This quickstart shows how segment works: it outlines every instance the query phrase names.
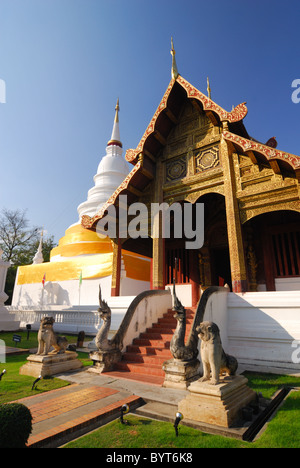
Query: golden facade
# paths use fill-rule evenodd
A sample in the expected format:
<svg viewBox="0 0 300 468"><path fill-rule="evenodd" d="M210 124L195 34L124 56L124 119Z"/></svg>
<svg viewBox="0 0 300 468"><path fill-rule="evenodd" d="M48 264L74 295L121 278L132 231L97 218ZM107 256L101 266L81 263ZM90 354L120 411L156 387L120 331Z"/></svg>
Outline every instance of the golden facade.
<svg viewBox="0 0 300 468"><path fill-rule="evenodd" d="M161 236L156 239L120 239L115 242L114 257L118 263L118 249L123 248L152 258L151 277L152 288L157 289L173 282L192 284L195 301L199 299L199 291L211 285L223 285L227 283L236 292L262 290L275 290L276 279L299 278L300 285L300 157L278 150L274 138L264 145L249 136L243 122L247 109L244 102L228 113L206 96L177 74L172 79L152 119L136 149L127 150L126 159L134 165L132 171L100 211L92 218L82 217L82 227L95 230L97 221L104 216L106 208L113 203L117 208L119 194L127 194L129 204L143 201L148 207L152 203L204 203L205 221L204 245L198 250L185 250L184 239L165 239ZM117 262L114 269L114 288L119 283Z"/></svg>

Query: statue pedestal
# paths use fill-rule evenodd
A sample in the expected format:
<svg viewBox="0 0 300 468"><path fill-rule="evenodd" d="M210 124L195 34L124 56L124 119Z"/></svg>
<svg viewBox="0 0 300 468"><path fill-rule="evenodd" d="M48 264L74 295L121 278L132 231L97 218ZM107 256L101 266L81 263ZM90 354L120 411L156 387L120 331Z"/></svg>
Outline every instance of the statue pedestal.
<svg viewBox="0 0 300 468"><path fill-rule="evenodd" d="M114 349L116 350L100 351L99 350L90 352L89 356L93 361L93 366L87 370L90 372L100 373L112 370L114 366L114 364L120 361L122 357L122 352L118 349Z"/></svg>
<svg viewBox="0 0 300 468"><path fill-rule="evenodd" d="M182 389L186 389L192 382L199 378L199 370L200 363L198 359L194 359L190 361L184 361L176 359L172 359L167 361L163 363L163 369L165 373L165 379L162 387L171 388Z"/></svg>
<svg viewBox="0 0 300 468"><path fill-rule="evenodd" d="M201 382L197 381L192 383L188 388L189 394L185 399L180 401L178 405L178 411L182 413L185 419L202 422L223 427L230 427L240 416L241 409L247 405L256 398L256 393L247 386L248 380L243 376L237 376L220 378L220 383L216 385L211 385L207 382Z"/></svg>
<svg viewBox="0 0 300 468"><path fill-rule="evenodd" d="M65 353L59 354L55 354L41 355L33 354L29 355L27 359L27 363L21 367L19 373L22 375L27 375L35 377L39 377L40 375L43 377L47 376L51 376L59 373L64 372L76 370L84 366L77 358L78 354L72 351L66 351Z"/></svg>

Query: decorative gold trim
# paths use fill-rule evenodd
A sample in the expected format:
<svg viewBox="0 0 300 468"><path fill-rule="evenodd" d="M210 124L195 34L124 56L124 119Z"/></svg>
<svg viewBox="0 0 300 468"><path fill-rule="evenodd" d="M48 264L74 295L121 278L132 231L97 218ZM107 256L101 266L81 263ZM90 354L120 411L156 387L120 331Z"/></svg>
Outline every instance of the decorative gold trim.
<svg viewBox="0 0 300 468"><path fill-rule="evenodd" d="M203 107L204 111L213 112L217 114L221 121L237 122L242 120L247 115L248 111L246 103L242 103L237 106L230 112L228 112L219 106L213 101L198 90L180 75L179 74L175 80L173 77L158 107L139 144L136 149L129 149L126 151L125 160L134 164L139 153L143 151L145 142L149 135L154 132L157 119L160 114L167 106L168 99L175 82L179 83L187 93L187 97L191 99L195 99L200 101Z"/></svg>
<svg viewBox="0 0 300 468"><path fill-rule="evenodd" d="M291 166L291 168L295 170L300 168L300 156L295 155L272 148L262 144L239 136L228 131L223 131L222 135L226 141L229 141L235 144L245 153L249 152L250 153L254 151L259 153L265 157L268 162L269 162L275 159L281 160L285 162Z"/></svg>
<svg viewBox="0 0 300 468"><path fill-rule="evenodd" d="M245 102L240 104L234 108L231 112L228 112L219 106L213 101L198 90L181 76L179 74L177 81L186 91L189 98L198 99L201 103L205 111L212 111L216 113L219 117L221 121L237 122L243 119L247 115L248 111L247 107Z"/></svg>
<svg viewBox="0 0 300 468"><path fill-rule="evenodd" d="M259 215L260 215L276 211L290 210L291 211L300 212L300 200L296 201L292 201L288 202L285 201L258 207L246 208L240 208L241 223L244 224L251 219Z"/></svg>
<svg viewBox="0 0 300 468"><path fill-rule="evenodd" d="M176 80L172 79L168 86L168 87L162 99L145 132L139 144L136 149L129 149L126 151L125 158L128 162L134 163L139 153L143 152L144 144L149 135L155 131L155 126L157 119L160 114L167 106L167 101L174 84Z"/></svg>

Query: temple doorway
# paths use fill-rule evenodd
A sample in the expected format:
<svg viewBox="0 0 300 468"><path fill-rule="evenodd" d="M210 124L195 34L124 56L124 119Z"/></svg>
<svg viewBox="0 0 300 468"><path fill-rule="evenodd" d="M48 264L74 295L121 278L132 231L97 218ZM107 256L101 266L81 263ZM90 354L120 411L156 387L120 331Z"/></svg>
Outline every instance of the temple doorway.
<svg viewBox="0 0 300 468"><path fill-rule="evenodd" d="M226 247L215 248L211 249L211 258L212 280L212 285L222 286L229 285L230 289L232 288L230 262L228 246Z"/></svg>
<svg viewBox="0 0 300 468"><path fill-rule="evenodd" d="M193 303L200 298L200 292L208 287L213 285L222 286L228 284L232 289L231 273L226 219L225 200L223 196L218 194L208 194L199 198L193 206L195 207L197 203L204 203L204 245L199 249L185 249L185 239L166 239L165 244L165 285L172 284L174 280L177 285L189 285L193 294Z"/></svg>

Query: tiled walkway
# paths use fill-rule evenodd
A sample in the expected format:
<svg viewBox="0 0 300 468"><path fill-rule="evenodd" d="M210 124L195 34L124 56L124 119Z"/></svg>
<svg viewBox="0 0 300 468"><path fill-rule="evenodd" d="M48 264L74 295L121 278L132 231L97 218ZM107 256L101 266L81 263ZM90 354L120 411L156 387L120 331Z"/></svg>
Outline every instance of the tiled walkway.
<svg viewBox="0 0 300 468"><path fill-rule="evenodd" d="M28 447L41 447L50 446L55 447L61 445L61 440L67 440L95 428L115 418L119 417L122 405L126 403L131 408L135 408L143 402L141 398L128 392L121 391L111 388L96 386L90 386L74 384L71 386L18 400L30 409L33 419L33 429L27 443Z"/></svg>
<svg viewBox="0 0 300 468"><path fill-rule="evenodd" d="M74 392L69 395L58 396L49 400L31 405L30 408L33 419L32 423L34 424L71 411L110 395L118 393L116 390L98 387L91 387Z"/></svg>

